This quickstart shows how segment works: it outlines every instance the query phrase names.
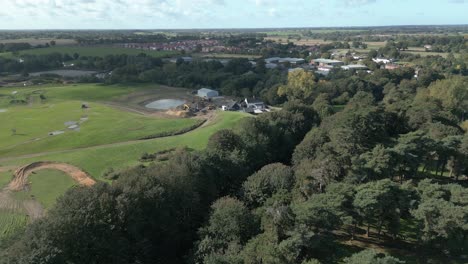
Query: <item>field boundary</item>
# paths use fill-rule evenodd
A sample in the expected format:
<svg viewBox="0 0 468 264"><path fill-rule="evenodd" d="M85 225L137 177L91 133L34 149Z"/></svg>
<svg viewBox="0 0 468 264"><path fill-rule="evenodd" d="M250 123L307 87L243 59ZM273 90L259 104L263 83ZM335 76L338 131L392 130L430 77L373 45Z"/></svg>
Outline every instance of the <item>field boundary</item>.
<svg viewBox="0 0 468 264"><path fill-rule="evenodd" d="M191 126L186 128L181 129L177 131L169 132L162 132L158 134L146 136L139 139L142 140L148 140L152 139L168 137L180 135L187 133L203 126L207 121L206 119L202 119L204 120L199 120L198 122Z"/></svg>

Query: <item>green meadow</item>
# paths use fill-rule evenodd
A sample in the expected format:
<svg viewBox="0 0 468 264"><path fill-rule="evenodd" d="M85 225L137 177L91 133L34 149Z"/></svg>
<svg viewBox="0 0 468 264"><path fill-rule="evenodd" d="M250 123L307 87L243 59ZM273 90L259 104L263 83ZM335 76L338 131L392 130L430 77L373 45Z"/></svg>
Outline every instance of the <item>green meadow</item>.
<svg viewBox="0 0 468 264"><path fill-rule="evenodd" d="M123 111L97 103L89 103L89 109L81 109L81 101L66 101L59 103L47 103L30 106L9 107L7 112L1 113L2 127L0 131L0 157L14 156L57 150L69 149L114 143L122 141L135 140L145 136L153 135L165 132L176 132L196 124L196 119L170 119L151 117ZM66 122L78 122L76 129L69 129L71 123ZM64 134L52 135L47 134L54 131L60 131ZM10 129L16 129L15 133Z"/></svg>
<svg viewBox="0 0 468 264"><path fill-rule="evenodd" d="M137 55L143 53L153 57L165 57L179 54L177 52L169 51L160 51L142 50L126 48L111 46L80 46L70 45L68 46L56 46L45 48L39 48L21 51L20 50L19 55L23 55L27 54L32 55L41 55L53 53L57 52L58 53L71 55L77 52L80 56L84 56L103 57L109 55L125 54L128 55ZM0 56L7 57L15 57L15 55L10 52L5 53L0 53Z"/></svg>
<svg viewBox="0 0 468 264"><path fill-rule="evenodd" d="M234 127L242 118L246 117L246 114L234 112L219 112L216 119L202 127L187 133L181 135L134 142L128 142L114 145L98 146L81 149L62 151L54 153L26 158L21 157L9 159L5 161L0 160L0 164L5 165L14 165L18 166L36 161L52 161L65 162L76 166L84 170L96 179L103 180L102 175L105 170L111 167L115 169L120 169L139 164L138 160L144 152L150 153L179 147L187 147L193 149L203 149L206 145L210 136L217 131L222 129Z"/></svg>
<svg viewBox="0 0 468 264"><path fill-rule="evenodd" d="M45 209L50 208L54 205L58 197L60 197L64 192L76 184L68 175L63 172L56 170L49 169L45 169L36 172L29 176L29 182L31 189L27 191L22 191L13 193L14 197L20 200L27 199L34 199L38 201Z"/></svg>
<svg viewBox="0 0 468 264"><path fill-rule="evenodd" d="M10 237L20 230L24 228L28 221L28 217L24 214L13 212L11 212L0 210L0 244L2 240Z"/></svg>
<svg viewBox="0 0 468 264"><path fill-rule="evenodd" d="M173 133L194 126L199 121L192 119L164 118L144 115L122 110L102 104L120 96L147 89L149 86L122 86L118 85L110 86L87 84L88 85L60 86L45 86L22 88L0 88L0 106L3 110L0 114L2 125L0 129L0 158L51 151L86 147L139 139L146 136L155 135L163 133ZM78 122L79 130L69 129L71 122ZM63 134L51 136L48 134L55 131L63 131ZM89 108L81 109L82 104L87 104ZM10 103L14 101L22 101L22 103Z"/></svg>

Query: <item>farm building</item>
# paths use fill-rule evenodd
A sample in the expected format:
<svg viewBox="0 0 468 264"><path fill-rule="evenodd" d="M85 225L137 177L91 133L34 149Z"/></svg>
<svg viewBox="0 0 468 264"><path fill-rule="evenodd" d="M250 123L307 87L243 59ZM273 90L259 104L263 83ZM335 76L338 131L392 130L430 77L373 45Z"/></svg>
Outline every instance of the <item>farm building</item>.
<svg viewBox="0 0 468 264"><path fill-rule="evenodd" d="M393 61L392 59L380 58L373 58L372 60L376 63L381 63L385 64L392 63Z"/></svg>
<svg viewBox="0 0 468 264"><path fill-rule="evenodd" d="M232 101L224 102L226 103L222 104L221 109L224 111L236 111L240 110L240 106L236 101L230 100Z"/></svg>
<svg viewBox="0 0 468 264"><path fill-rule="evenodd" d="M283 58L277 57L274 57L265 59L266 64L278 63L280 64L289 63L292 65L297 65L305 63L305 60L301 58L289 58L291 57Z"/></svg>
<svg viewBox="0 0 468 264"><path fill-rule="evenodd" d="M358 64L353 64L349 65L341 66L342 69L347 70L367 70L368 68L367 66Z"/></svg>
<svg viewBox="0 0 468 264"><path fill-rule="evenodd" d="M394 70L400 68L400 66L396 64L389 64L391 63L385 65L385 69L390 70Z"/></svg>
<svg viewBox="0 0 468 264"><path fill-rule="evenodd" d="M320 67L329 68L338 67L344 65L344 62L337 60L325 59L321 58L319 59L315 59L311 61L311 64L315 64L315 65Z"/></svg>
<svg viewBox="0 0 468 264"><path fill-rule="evenodd" d="M197 94L199 97L206 98L211 98L219 96L219 93L217 91L206 88L202 88L198 90Z"/></svg>
<svg viewBox="0 0 468 264"><path fill-rule="evenodd" d="M265 103L261 100L253 98L249 99L245 98L244 102L246 107L249 108L251 108L255 110L264 110L265 108Z"/></svg>

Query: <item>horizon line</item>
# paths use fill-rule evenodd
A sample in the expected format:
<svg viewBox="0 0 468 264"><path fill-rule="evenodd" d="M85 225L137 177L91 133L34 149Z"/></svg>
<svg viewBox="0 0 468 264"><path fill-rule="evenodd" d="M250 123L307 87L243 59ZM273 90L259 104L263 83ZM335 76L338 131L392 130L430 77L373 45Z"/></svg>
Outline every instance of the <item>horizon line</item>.
<svg viewBox="0 0 468 264"><path fill-rule="evenodd" d="M391 25L369 26L311 26L277 27L241 27L237 28L235 27L230 27L196 28L198 27L190 28L93 28L54 28L22 29L14 29L0 28L0 31L54 31L52 30L61 31L97 31L101 30L108 31L125 31L148 30L156 30L165 31L178 30L176 31L185 30L249 30L262 29L266 30L283 29L321 29L325 28L330 29L362 28L374 28L397 27L421 27L442 26L451 27L464 26L468 26L468 24L402 24L400 25Z"/></svg>

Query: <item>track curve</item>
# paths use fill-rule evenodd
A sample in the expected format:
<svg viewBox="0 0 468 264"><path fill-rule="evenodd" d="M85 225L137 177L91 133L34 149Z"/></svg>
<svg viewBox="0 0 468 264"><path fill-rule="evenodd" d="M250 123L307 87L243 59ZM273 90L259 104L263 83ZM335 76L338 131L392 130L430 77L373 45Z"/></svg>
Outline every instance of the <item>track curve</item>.
<svg viewBox="0 0 468 264"><path fill-rule="evenodd" d="M97 182L91 178L88 174L77 167L66 163L62 163L45 161L39 161L23 166L19 168L15 171L13 180L9 184L7 187L8 190L17 191L23 190L27 186L28 182L28 178L30 174L36 171L47 169L53 169L62 171L68 175L76 181L79 185L86 186L92 186Z"/></svg>

